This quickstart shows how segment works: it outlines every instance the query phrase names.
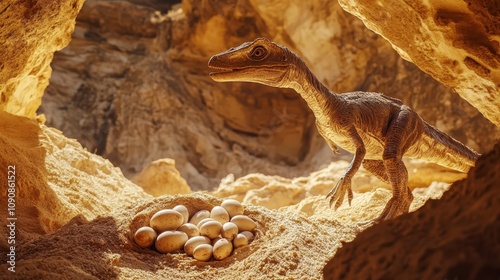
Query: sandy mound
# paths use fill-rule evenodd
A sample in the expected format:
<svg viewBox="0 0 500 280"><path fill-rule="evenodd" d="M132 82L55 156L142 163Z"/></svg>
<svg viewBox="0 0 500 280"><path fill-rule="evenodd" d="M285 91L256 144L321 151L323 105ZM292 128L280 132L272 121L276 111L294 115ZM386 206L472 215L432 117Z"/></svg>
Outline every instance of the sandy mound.
<svg viewBox="0 0 500 280"><path fill-rule="evenodd" d="M170 208L178 204L186 205L192 214L198 210L211 208L223 201L207 194L196 193L189 195L164 196L141 203L133 207L122 207L113 211L108 215L88 221L80 216L75 218L57 232L26 243L19 247L19 260L15 274L25 279L47 279L56 275L61 275L65 278L82 279L92 277L103 279L117 278L128 279L134 278L151 279L232 279L236 278L251 279L287 278L294 279L314 279L320 277L319 273L326 262L340 245L342 241L348 241L354 238L355 229L335 221L322 218L306 219L304 215L294 211L272 211L263 207L246 206L245 214L255 220L262 233L247 247L238 249L228 258L222 261L200 262L182 253L174 254L161 254L149 249L140 249L132 243L132 234L138 228L146 224L154 213L163 208Z"/></svg>

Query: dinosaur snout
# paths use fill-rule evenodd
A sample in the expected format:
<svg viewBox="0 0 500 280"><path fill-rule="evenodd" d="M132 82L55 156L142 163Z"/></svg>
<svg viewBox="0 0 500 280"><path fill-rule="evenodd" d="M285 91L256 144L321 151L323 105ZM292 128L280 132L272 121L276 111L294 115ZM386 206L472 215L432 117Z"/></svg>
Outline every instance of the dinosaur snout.
<svg viewBox="0 0 500 280"><path fill-rule="evenodd" d="M216 63L217 59L217 56L215 55L213 56L209 59L208 64L209 67L213 65L212 64Z"/></svg>

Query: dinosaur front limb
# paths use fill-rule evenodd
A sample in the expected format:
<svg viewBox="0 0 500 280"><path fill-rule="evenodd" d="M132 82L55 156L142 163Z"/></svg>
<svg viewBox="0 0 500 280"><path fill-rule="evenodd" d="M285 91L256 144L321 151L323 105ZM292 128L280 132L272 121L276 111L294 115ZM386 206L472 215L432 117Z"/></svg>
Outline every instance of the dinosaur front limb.
<svg viewBox="0 0 500 280"><path fill-rule="evenodd" d="M334 188L327 194L326 198L329 198L329 202L330 208L334 202L335 203L334 210L338 209L343 202L346 193L347 193L349 205L350 205L353 198L353 195L351 185L351 180L354 175L358 170L363 160L366 153L365 147L363 142L361 138L354 127L348 131L348 133L356 147L356 151L354 156L351 162L343 176L339 180Z"/></svg>

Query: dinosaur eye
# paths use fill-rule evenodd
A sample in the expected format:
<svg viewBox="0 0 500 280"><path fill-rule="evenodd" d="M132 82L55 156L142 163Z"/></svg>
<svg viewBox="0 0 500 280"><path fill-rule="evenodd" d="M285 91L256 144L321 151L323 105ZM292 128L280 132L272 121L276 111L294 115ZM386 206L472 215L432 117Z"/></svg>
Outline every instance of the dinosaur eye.
<svg viewBox="0 0 500 280"><path fill-rule="evenodd" d="M256 59L260 59L264 57L266 57L265 56L267 52L265 48L261 46L258 46L254 48L250 54L251 57Z"/></svg>

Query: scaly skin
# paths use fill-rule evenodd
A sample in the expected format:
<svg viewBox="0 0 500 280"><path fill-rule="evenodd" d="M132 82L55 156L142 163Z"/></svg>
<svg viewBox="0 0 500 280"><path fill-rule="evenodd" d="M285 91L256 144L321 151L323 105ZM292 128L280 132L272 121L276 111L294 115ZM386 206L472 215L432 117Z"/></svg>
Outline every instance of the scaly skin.
<svg viewBox="0 0 500 280"><path fill-rule="evenodd" d="M341 205L347 193L349 205L352 199L351 180L361 165L376 177L392 186L393 194L380 216L369 223L390 219L407 212L413 199L412 193L408 186L408 173L402 160L403 156L411 158L418 158L466 173L480 155L422 120L419 115L399 100L378 93L356 92L340 94L333 93L320 82L296 54L284 47L262 37L253 41L213 56L209 61L208 66L221 71L209 74L212 79L219 82L253 82L281 88L292 88L300 94L314 113L318 130L333 151L338 152L337 145L355 155L341 179L327 196L336 209Z"/></svg>

